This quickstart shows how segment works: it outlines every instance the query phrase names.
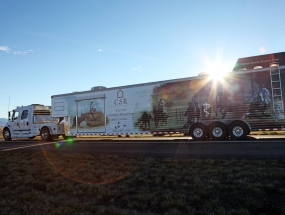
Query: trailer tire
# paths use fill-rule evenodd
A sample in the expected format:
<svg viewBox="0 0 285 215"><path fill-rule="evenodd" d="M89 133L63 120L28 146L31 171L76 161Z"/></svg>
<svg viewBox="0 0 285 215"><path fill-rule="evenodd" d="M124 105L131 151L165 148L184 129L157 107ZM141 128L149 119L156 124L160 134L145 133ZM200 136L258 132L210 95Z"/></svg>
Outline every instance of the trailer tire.
<svg viewBox="0 0 285 215"><path fill-rule="evenodd" d="M240 122L232 122L234 123L230 124L229 129L229 134L231 138L231 139L236 140L242 140L246 138L248 133L249 133L249 131L247 127L244 123Z"/></svg>
<svg viewBox="0 0 285 215"><path fill-rule="evenodd" d="M193 140L202 141L200 140L205 140L205 139L207 135L207 130L206 126L202 125L204 124L198 123L197 124L193 124L190 129L189 134L192 138Z"/></svg>
<svg viewBox="0 0 285 215"><path fill-rule="evenodd" d="M227 131L226 126L222 123L218 122L214 122L216 123L213 123L208 127L209 137L213 139L214 140L222 140L226 138L227 136Z"/></svg>
<svg viewBox="0 0 285 215"><path fill-rule="evenodd" d="M43 127L41 130L41 139L44 141L50 141L52 139L51 136L49 129L47 127Z"/></svg>
<svg viewBox="0 0 285 215"><path fill-rule="evenodd" d="M3 131L3 136L5 140L5 141L9 141L13 138L11 138L11 133L9 129L7 128L6 127Z"/></svg>

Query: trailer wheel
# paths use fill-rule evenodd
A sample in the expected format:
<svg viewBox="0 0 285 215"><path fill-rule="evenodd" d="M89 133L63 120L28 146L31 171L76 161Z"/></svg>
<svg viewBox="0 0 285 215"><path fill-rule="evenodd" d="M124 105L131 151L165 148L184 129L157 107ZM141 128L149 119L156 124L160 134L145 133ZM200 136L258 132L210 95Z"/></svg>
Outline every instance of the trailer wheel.
<svg viewBox="0 0 285 215"><path fill-rule="evenodd" d="M43 127L45 128L42 128L41 133L41 139L44 141L50 141L51 139L51 135L49 129L47 127Z"/></svg>
<svg viewBox="0 0 285 215"><path fill-rule="evenodd" d="M190 135L193 139L193 140L197 140L200 141L205 139L207 134L207 130L205 126L202 124L199 123L197 124L192 125L189 133Z"/></svg>
<svg viewBox="0 0 285 215"><path fill-rule="evenodd" d="M248 133L249 132L247 127L244 123L240 122L233 122L229 127L229 134L231 138L232 139L237 140L241 140L245 139Z"/></svg>
<svg viewBox="0 0 285 215"><path fill-rule="evenodd" d="M10 130L7 128L5 128L3 132L3 136L6 141L10 141L12 139L11 136Z"/></svg>
<svg viewBox="0 0 285 215"><path fill-rule="evenodd" d="M209 137L213 139L214 140L222 140L226 138L227 134L227 130L224 124L222 123L216 122L218 123L214 123L210 125L208 129L209 133Z"/></svg>

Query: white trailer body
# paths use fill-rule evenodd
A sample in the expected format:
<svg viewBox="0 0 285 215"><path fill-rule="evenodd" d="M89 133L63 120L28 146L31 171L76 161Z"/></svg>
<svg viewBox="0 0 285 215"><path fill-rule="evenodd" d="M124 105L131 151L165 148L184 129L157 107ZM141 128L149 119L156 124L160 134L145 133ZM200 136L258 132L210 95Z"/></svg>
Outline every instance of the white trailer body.
<svg viewBox="0 0 285 215"><path fill-rule="evenodd" d="M103 135L156 134L179 133L190 134L195 140L202 140L208 137L218 140L229 136L233 139L243 139L252 130L284 130L284 89L282 84L285 80L285 53L273 54L239 59L233 71L221 79L217 79L209 76L203 76L140 84L110 88L100 87L95 87L88 91L51 96L52 117L65 117L65 135L69 136L92 135Z"/></svg>
<svg viewBox="0 0 285 215"><path fill-rule="evenodd" d="M55 118L51 116L51 106L47 106L36 104L31 105L18 107L12 111L9 112L8 121L3 130L3 137L8 141L14 138L27 138L32 139L40 135L43 140L51 140L59 137L59 135L64 135L64 124L60 123L59 119Z"/></svg>

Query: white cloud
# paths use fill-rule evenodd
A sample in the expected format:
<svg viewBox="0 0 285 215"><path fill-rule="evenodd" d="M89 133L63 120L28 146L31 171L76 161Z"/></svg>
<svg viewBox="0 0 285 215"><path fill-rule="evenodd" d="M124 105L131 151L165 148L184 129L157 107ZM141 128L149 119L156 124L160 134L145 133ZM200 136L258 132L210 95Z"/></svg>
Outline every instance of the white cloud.
<svg viewBox="0 0 285 215"><path fill-rule="evenodd" d="M140 66L132 69L131 70L135 71L141 69L143 67Z"/></svg>
<svg viewBox="0 0 285 215"><path fill-rule="evenodd" d="M20 51L15 50L15 47L17 47L17 46L13 46L14 50L12 49L11 49L7 46L0 46L0 51L3 51L9 54L11 54L11 53L15 55L28 55L28 53L40 50L38 49L32 50L34 49L23 50L23 47L22 50L18 50Z"/></svg>
<svg viewBox="0 0 285 215"><path fill-rule="evenodd" d="M9 51L11 49L7 46L0 46L0 51Z"/></svg>
<svg viewBox="0 0 285 215"><path fill-rule="evenodd" d="M12 52L16 55L26 55L28 53L25 51L18 51L16 52Z"/></svg>
<svg viewBox="0 0 285 215"><path fill-rule="evenodd" d="M102 52L104 50L100 49L99 48L98 52Z"/></svg>

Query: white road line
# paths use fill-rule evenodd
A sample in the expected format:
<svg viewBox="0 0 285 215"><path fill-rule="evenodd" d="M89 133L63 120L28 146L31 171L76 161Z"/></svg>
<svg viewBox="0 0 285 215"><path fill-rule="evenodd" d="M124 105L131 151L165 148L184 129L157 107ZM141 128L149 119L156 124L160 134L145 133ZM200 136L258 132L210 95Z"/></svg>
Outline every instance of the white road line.
<svg viewBox="0 0 285 215"><path fill-rule="evenodd" d="M12 148L10 147L0 147L0 152L2 150ZM16 146L18 147L27 146L25 145L18 145L20 146Z"/></svg>
<svg viewBox="0 0 285 215"><path fill-rule="evenodd" d="M44 145L57 143L58 141L54 142L51 142L38 144L23 146L19 147L9 148L2 150L0 150L1 151L10 151L19 149L32 147Z"/></svg>

